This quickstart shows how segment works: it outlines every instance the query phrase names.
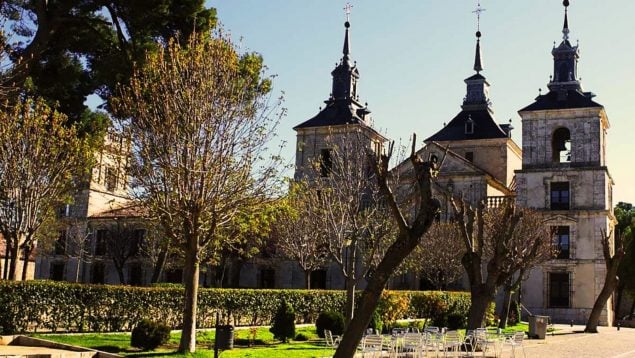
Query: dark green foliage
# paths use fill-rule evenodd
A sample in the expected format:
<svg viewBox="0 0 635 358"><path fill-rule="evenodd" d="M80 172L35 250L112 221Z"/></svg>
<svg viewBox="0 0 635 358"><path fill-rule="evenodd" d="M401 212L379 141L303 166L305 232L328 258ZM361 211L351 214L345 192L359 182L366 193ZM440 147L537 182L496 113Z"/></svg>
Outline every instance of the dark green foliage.
<svg viewBox="0 0 635 358"><path fill-rule="evenodd" d="M371 317L371 320L368 328L372 328L377 334L381 334L384 326L381 316L377 310L376 309Z"/></svg>
<svg viewBox="0 0 635 358"><path fill-rule="evenodd" d="M0 334L23 333L29 331L45 331L98 332L131 330L137 322L147 318L162 322L174 329L180 326L184 290L181 286L173 287L143 287L88 285L47 281L30 281L22 282L0 281ZM200 289L199 296L198 322L200 328L212 328L215 324L216 311L220 311L221 319L226 323L231 316L238 325L263 325L271 322L272 316L283 299L291 304L299 317L307 317L307 322L315 322L320 312L332 310L341 312L345 304L345 291L303 290ZM468 293L450 292L398 291L402 294L410 296L409 317L430 318L452 309L466 316L470 301Z"/></svg>
<svg viewBox="0 0 635 358"><path fill-rule="evenodd" d="M131 346L143 349L144 350L153 350L166 343L170 337L170 328L164 324L155 322L148 319L144 319L132 330L131 337Z"/></svg>
<svg viewBox="0 0 635 358"><path fill-rule="evenodd" d="M467 316L464 315L458 312L452 312L447 315L447 327L451 330L456 330L464 328L467 326Z"/></svg>
<svg viewBox="0 0 635 358"><path fill-rule="evenodd" d="M5 28L22 37L10 50L16 60L20 55L27 66L22 66L17 82L29 80L36 95L43 96L50 103L59 103L60 110L74 120L79 119L86 108L84 102L87 96L95 92L107 101L120 83L126 84L132 73L134 63L143 64L146 52L156 48L156 44L176 36L186 40L192 32L207 33L216 26L216 12L214 8L206 9L204 0L140 0L136 1L116 0L56 0L51 6L39 6L39 1L8 0L0 3L0 17L7 20Z"/></svg>
<svg viewBox="0 0 635 358"><path fill-rule="evenodd" d="M290 339L295 337L295 312L292 306L283 299L272 321L270 331L275 336L273 337L285 343Z"/></svg>
<svg viewBox="0 0 635 358"><path fill-rule="evenodd" d="M303 333L298 333L294 339L296 341L308 341L309 339L309 337Z"/></svg>
<svg viewBox="0 0 635 358"><path fill-rule="evenodd" d="M317 333L319 337L324 338L324 330L330 330L333 335L340 335L344 332L345 321L344 317L341 313L334 311L327 311L320 313L316 321L316 327Z"/></svg>

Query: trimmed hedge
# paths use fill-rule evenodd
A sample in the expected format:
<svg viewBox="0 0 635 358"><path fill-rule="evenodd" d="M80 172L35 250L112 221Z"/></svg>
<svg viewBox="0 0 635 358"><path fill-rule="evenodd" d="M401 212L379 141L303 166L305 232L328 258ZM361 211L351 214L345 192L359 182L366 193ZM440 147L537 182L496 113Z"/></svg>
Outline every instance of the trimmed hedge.
<svg viewBox="0 0 635 358"><path fill-rule="evenodd" d="M182 320L181 312L184 293L183 288L139 287L75 284L49 281L30 281L22 282L0 281L0 334L10 334L26 332L51 331L101 332L130 330L144 318L162 322L177 330ZM297 319L313 323L321 311L342 311L345 304L345 292L329 290L214 289L200 289L198 305L198 328L214 327L216 312L220 314L222 322L238 325L260 325L269 324L281 301L285 300L294 308ZM468 293L456 292L390 291L391 295L398 294L408 301L408 311L402 314L410 318L447 316L449 308L467 317L470 301Z"/></svg>

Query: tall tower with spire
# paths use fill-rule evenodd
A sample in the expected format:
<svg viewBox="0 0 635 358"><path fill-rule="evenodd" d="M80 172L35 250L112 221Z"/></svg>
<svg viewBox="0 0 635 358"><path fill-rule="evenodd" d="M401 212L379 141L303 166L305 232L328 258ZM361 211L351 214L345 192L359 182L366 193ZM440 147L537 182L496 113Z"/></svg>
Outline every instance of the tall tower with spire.
<svg viewBox="0 0 635 358"><path fill-rule="evenodd" d="M613 181L608 170L606 156L607 134L609 123L604 107L593 100L594 94L583 90L577 74L577 66L580 55L578 47L571 45L568 13L569 1L565 0L563 4L565 10L562 42L552 50L554 64L552 77L548 85L549 92L538 96L533 103L519 111L522 121L523 152L522 169L516 172L518 205L536 209L544 213L546 223L554 230L554 243L560 249L557 258L533 270L523 286L523 303L532 313L549 315L557 322L585 322L603 285L606 271L601 240L603 234L612 233L615 223L613 212L612 193ZM600 322L611 324L613 320L612 300L608 300Z"/></svg>
<svg viewBox="0 0 635 358"><path fill-rule="evenodd" d="M336 146L349 140L352 134L359 141L364 143L357 143L359 147L367 147L379 152L387 139L372 127L370 112L367 105L361 102L358 92L358 84L360 75L356 62L351 62L350 20L349 16L351 5L345 7L346 12L345 33L342 58L331 73L332 77L332 86L331 93L318 114L293 128L297 134L295 176L295 180L306 179L312 180L317 176L328 176L332 153ZM318 162L321 167L321 171L316 171L315 167ZM345 147L340 145L340 149Z"/></svg>
<svg viewBox="0 0 635 358"><path fill-rule="evenodd" d="M437 132L425 140L426 145L423 150L431 153L427 155L441 155L447 147L448 153L437 182L444 187L451 188L454 193L461 193L466 200L476 204L490 197L505 197L513 194L514 171L520 167L521 159L521 150L511 137L511 123L501 124L497 123L490 97L490 84L482 73L484 70L481 43L483 36L480 27L480 18L483 10L479 0L477 8L474 12L477 16L473 69L475 73L464 80L466 87L466 93L461 106L461 111Z"/></svg>

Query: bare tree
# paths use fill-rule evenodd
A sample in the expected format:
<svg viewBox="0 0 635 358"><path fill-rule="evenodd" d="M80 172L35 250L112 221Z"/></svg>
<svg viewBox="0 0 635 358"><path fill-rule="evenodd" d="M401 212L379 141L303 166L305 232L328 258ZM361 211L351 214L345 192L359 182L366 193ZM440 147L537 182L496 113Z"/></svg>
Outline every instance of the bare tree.
<svg viewBox="0 0 635 358"><path fill-rule="evenodd" d="M620 264L625 255L624 242L624 238L620 236L615 236L613 229L608 233L601 229L603 253L606 267L606 273L603 287L594 304L585 328L585 332L592 333L597 333L597 327L599 323L601 313L607 302L617 287L619 280L617 275ZM614 247L611 246L613 241Z"/></svg>
<svg viewBox="0 0 635 358"><path fill-rule="evenodd" d="M441 290L445 290L449 284L457 282L462 276L464 272L461 261L465 251L460 232L455 224L446 222L435 222L426 233L418 246L405 261L401 271L417 272L437 289Z"/></svg>
<svg viewBox="0 0 635 358"><path fill-rule="evenodd" d="M380 297L389 279L402 262L417 246L434 221L440 207L440 202L432 196L432 181L438 170L438 164L432 160L425 161L418 157L415 150L416 136L413 136L412 150L409 161L414 170L414 183L416 197L413 201L414 209L409 205L401 205L397 200L390 183L391 172L389 170L389 164L393 153L394 143L391 144L387 154L376 153L369 156L384 203L391 214L398 231L397 237L381 257L379 263L368 277L368 283L362 295L353 318L347 327L342 340L335 353L334 357L344 358L353 356L365 330L367 328Z"/></svg>
<svg viewBox="0 0 635 358"><path fill-rule="evenodd" d="M136 71L129 87L123 90L117 104L119 111L129 119L124 125L129 129L133 143L134 162L132 171L138 194L174 245L184 250L184 269L185 299L183 311L183 329L179 348L181 352L195 352L197 298L202 250L219 250L229 242L223 232L240 212L270 200L277 187L273 181L276 176L276 160L264 160L273 129L279 118L263 94L259 89L262 80L242 71L234 45L221 35L211 36L194 35L184 45L171 41L149 57L144 67Z"/></svg>
<svg viewBox="0 0 635 358"><path fill-rule="evenodd" d="M124 270L125 266L130 260L139 256L142 244L145 234L145 230L139 223L129 219L123 218L111 218L103 225L99 227L105 231L104 240L103 244L105 249L106 256L110 258L117 272L120 284L126 284Z"/></svg>
<svg viewBox="0 0 635 358"><path fill-rule="evenodd" d="M452 197L451 201L456 221L460 231L466 251L462 259L462 263L470 283L471 302L468 319L468 329L475 329L481 326L488 306L494 299L498 288L517 275L519 280L530 268L553 257L554 251L550 233L545 224L541 215L531 210L517 207L512 197L504 201L500 206L487 208L481 206L475 209L465 204L463 200L455 201Z"/></svg>
<svg viewBox="0 0 635 358"><path fill-rule="evenodd" d="M371 149L371 139L362 127L349 126L343 133L330 133L325 140L329 149L328 157L317 158L312 164L313 173L305 179L304 203L309 206L306 214L311 216L307 218L317 230L301 237L300 245L316 245L325 249L333 262L337 265L345 281L347 294L345 313L347 321L353 318L355 303L355 290L359 283L367 278L368 274L374 270L379 262L382 245L386 246L384 242L394 239L394 228L389 211L383 206L380 190L368 154Z"/></svg>
<svg viewBox="0 0 635 358"><path fill-rule="evenodd" d="M39 230L43 223L55 215L57 209L74 190L76 182L73 178L82 177L87 171L92 154L86 140L79 139L74 126L67 126L67 117L49 108L44 102L27 99L5 109L0 109L0 231L6 241L11 260L6 278L16 280L16 266L20 257L20 251L24 251L24 260L28 260L28 256L35 247Z"/></svg>
<svg viewBox="0 0 635 358"><path fill-rule="evenodd" d="M329 253L325 245L325 239L318 237L324 234L316 216L317 204L310 201L316 198L309 194L308 189L304 183L300 182L292 184L286 203L289 207L277 221L274 235L276 247L284 257L297 261L304 273L306 289L311 289L311 273L326 266L330 261Z"/></svg>

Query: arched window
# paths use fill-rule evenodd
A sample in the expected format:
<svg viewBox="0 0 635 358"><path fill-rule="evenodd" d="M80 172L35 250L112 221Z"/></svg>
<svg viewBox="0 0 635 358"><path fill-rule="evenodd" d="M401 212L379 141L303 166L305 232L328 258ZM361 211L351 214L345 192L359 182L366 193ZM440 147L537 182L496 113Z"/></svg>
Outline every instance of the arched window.
<svg viewBox="0 0 635 358"><path fill-rule="evenodd" d="M559 128L553 133L552 142L552 161L555 163L567 163L571 161L571 140L570 131L566 128Z"/></svg>

